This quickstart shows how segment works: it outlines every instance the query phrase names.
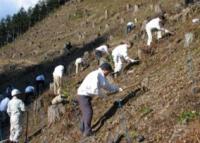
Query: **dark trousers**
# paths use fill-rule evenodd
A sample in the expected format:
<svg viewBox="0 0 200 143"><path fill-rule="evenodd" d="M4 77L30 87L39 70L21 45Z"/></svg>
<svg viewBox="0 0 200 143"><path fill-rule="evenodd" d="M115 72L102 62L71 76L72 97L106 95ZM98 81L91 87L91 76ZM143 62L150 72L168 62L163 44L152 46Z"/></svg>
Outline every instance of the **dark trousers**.
<svg viewBox="0 0 200 143"><path fill-rule="evenodd" d="M133 26L129 25L128 24L126 31L127 29L126 34L130 33L133 29Z"/></svg>
<svg viewBox="0 0 200 143"><path fill-rule="evenodd" d="M183 0L185 1L185 5L191 4L194 3L194 0Z"/></svg>
<svg viewBox="0 0 200 143"><path fill-rule="evenodd" d="M97 50L95 52L96 59L98 60L98 65L100 61L100 59L102 56L102 52Z"/></svg>
<svg viewBox="0 0 200 143"><path fill-rule="evenodd" d="M25 100L24 101L25 105L27 105L31 104L31 101L32 103L35 98L35 96L34 92L29 92L31 93L26 93L25 96Z"/></svg>
<svg viewBox="0 0 200 143"><path fill-rule="evenodd" d="M36 81L36 91L37 95L39 95L43 92L45 84L44 80L38 80L40 81Z"/></svg>
<svg viewBox="0 0 200 143"><path fill-rule="evenodd" d="M81 130L86 136L90 134L92 130L91 129L91 125L93 113L93 111L91 103L92 98L88 96L79 96L78 94L78 100L80 109L82 114L81 121Z"/></svg>

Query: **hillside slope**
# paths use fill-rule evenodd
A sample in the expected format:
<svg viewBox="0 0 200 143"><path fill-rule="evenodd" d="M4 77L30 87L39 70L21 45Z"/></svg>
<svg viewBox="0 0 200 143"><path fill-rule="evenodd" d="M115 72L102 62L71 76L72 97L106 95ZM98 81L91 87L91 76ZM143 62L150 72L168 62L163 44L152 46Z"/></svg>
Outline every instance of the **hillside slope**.
<svg viewBox="0 0 200 143"><path fill-rule="evenodd" d="M13 43L1 49L0 55L2 74L5 78L0 82L6 84L1 86L2 89L8 83L12 81L19 87L23 87L27 80L31 80L36 74L44 71L51 82L51 73L54 66L59 63L63 63L67 66L71 64L75 58L83 54L85 50L90 50L103 43L109 43L113 46L125 39L132 40L134 45L130 52L130 57L136 57L138 48L143 47L146 40L139 31L144 19L154 14L154 5L160 2L168 14L166 27L175 32L174 36L164 38L158 42L155 42L155 54L152 56L146 55L141 64L130 69L129 73L124 73L117 79L113 81L120 86L126 87L139 82L148 77L149 82L148 91L143 91L137 86L115 95L111 95L106 99L95 98L93 101L94 109L94 115L93 124L98 123L97 121L104 117L102 124L97 124L100 126L95 135L87 139L83 139L79 131L78 122L79 124L80 112L75 104L70 103L66 105L66 112L60 120L52 126L44 128L42 132L30 141L36 143L43 142L56 143L63 142L72 143L83 142L102 143L112 141L114 137L120 143L126 142L126 132L123 128L126 124L128 133L133 142L137 142L137 135L143 135L146 143L194 143L199 142L200 138L199 122L200 110L199 93L193 95L191 91L192 86L192 82L188 75L188 49L184 47L184 36L186 32L194 32L194 39L190 47L193 64L193 76L195 79L195 87L199 87L200 51L199 47L200 39L200 25L191 23L192 19L199 16L200 6L196 5L186 8L180 6L178 11L176 3L180 1L168 0L164 1L152 0L147 1L143 0L115 0L111 1L103 0L85 0L82 2L71 2L65 5L53 14L31 29ZM69 99L75 99L76 91L75 85L79 81L84 78L87 73L97 68L94 58L91 53L90 60L90 67L77 76L70 75L65 77L66 87L70 95ZM47 107L50 99L49 93L45 93L41 98L44 103L40 113L42 117L35 117L36 122L30 118L30 127L29 132L32 132L42 124L46 124ZM125 35L125 23L136 18L139 19L135 29L130 35ZM70 57L63 52L63 44L67 41L70 41L77 47ZM121 98L125 98L122 109L117 108L115 102ZM139 5L139 10L134 13L134 4ZM5 68L9 65L14 66L14 71L9 70L13 68ZM105 17L105 10L108 10L108 18ZM127 4L133 6L127 10ZM5 72L10 71L10 76ZM184 13L189 10L188 14ZM122 116L125 120L121 120Z"/></svg>

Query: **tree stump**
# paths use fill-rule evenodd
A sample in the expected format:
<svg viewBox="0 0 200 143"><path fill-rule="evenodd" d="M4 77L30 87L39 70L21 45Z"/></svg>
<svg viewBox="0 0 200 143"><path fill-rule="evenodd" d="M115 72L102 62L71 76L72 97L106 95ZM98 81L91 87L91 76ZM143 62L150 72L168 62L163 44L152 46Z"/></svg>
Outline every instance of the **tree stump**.
<svg viewBox="0 0 200 143"><path fill-rule="evenodd" d="M54 90L54 85L52 81L49 85L49 90L53 92Z"/></svg>
<svg viewBox="0 0 200 143"><path fill-rule="evenodd" d="M108 19L108 10L105 10L105 19Z"/></svg>
<svg viewBox="0 0 200 143"><path fill-rule="evenodd" d="M156 4L154 8L156 14L162 14L163 12L162 8L160 4Z"/></svg>
<svg viewBox="0 0 200 143"><path fill-rule="evenodd" d="M134 5L134 13L137 13L139 10L139 6L138 5Z"/></svg>
<svg viewBox="0 0 200 143"><path fill-rule="evenodd" d="M126 4L126 10L127 12L131 10L131 5L130 4Z"/></svg>
<svg viewBox="0 0 200 143"><path fill-rule="evenodd" d="M55 123L55 122L60 120L62 115L66 112L65 107L64 108L63 104L55 104L57 105L52 105L48 107L48 125L50 125L54 123Z"/></svg>

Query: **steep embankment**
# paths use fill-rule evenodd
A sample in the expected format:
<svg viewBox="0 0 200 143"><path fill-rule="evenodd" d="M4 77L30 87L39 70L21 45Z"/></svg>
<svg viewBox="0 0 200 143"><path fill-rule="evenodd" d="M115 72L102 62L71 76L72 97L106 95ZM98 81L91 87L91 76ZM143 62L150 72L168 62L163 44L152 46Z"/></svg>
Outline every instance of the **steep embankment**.
<svg viewBox="0 0 200 143"><path fill-rule="evenodd" d="M200 38L199 34L200 26L191 22L192 18L197 17L200 11L199 5L193 6L186 9L175 3L179 1L168 0L160 2L168 14L166 27L175 32L174 36L164 38L155 44L156 50L153 56L146 55L141 64L130 69L129 72L123 74L117 79L112 81L123 87L126 87L139 82L148 77L149 82L147 91L140 91L137 86L133 87L122 93L112 95L106 99L93 99L94 113L93 126L98 120L103 119L96 128L96 134L88 139L84 140L80 134L78 125L80 116L77 106L70 103L66 105L66 112L58 122L49 127L44 128L42 133L32 138L32 142L65 142L70 143L85 142L102 143L111 141L115 139L119 142L126 142L127 135L124 128L126 123L129 136L135 143L137 135L143 135L146 143L165 143L169 142L174 143L183 142L194 143L199 141L199 121L200 109L199 94L192 95L191 92L192 83L188 75L188 49L184 47L184 33L189 32L194 32L194 39L190 47L193 64L193 75L197 87L199 87L200 51L199 46ZM147 1L143 0L125 0L121 1L117 0L110 1L102 0L86 0L80 3L70 3L64 6L46 19L34 27L15 42L15 46L12 44L2 49L2 56L6 64L6 59L12 57L10 62L15 64L22 58L27 65L42 63L45 58L50 66L56 58L62 55L63 43L68 40L77 45L88 43L96 38L99 32L102 36L108 35L107 42L114 46L122 40L127 39L134 41L134 47L130 51L130 57L137 57L137 47L143 47L146 40L140 31L141 26L145 18L153 15L156 0ZM77 82L84 77L87 73L96 68L94 57L90 56L90 67L76 77L72 76L66 77L65 82L71 99L75 98L76 91L75 87ZM40 126L39 122L46 124L46 115L48 103L51 98L47 93L41 97L44 104L41 108L40 114L45 115L42 117L34 118L38 121L30 122L30 133ZM124 26L128 20L133 20L137 18L138 22L134 31L129 35L125 35ZM79 51L73 52L73 56L69 57L65 56L54 63L65 62L69 58L73 61ZM125 97L123 108L119 109L114 103L116 100ZM138 12L134 7L135 3L139 5ZM132 4L131 8L126 4ZM108 15L104 13L107 9ZM41 69L44 69L49 66L45 66ZM123 116L125 120L121 119Z"/></svg>

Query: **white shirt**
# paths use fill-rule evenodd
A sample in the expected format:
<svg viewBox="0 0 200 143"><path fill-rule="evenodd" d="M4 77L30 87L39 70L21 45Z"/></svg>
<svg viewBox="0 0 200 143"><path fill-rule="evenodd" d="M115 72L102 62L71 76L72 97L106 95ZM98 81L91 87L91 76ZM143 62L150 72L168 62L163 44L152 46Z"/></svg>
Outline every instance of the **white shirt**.
<svg viewBox="0 0 200 143"><path fill-rule="evenodd" d="M132 60L132 59L128 57L127 49L128 45L126 44L122 44L118 46L112 51L112 56L115 57L117 57L122 58L122 57L126 60Z"/></svg>
<svg viewBox="0 0 200 143"><path fill-rule="evenodd" d="M81 58L77 58L75 62L75 65L81 64L83 61L83 59Z"/></svg>
<svg viewBox="0 0 200 143"><path fill-rule="evenodd" d="M163 27L160 26L161 19L157 17L158 18L155 18L149 21L146 25L146 29L153 30L153 29L162 30L160 31L168 32L168 30L163 28Z"/></svg>
<svg viewBox="0 0 200 143"><path fill-rule="evenodd" d="M109 48L105 45L103 45L101 46L96 48L97 51L101 51L101 52L109 54L108 49Z"/></svg>
<svg viewBox="0 0 200 143"><path fill-rule="evenodd" d="M21 102L23 101L14 96L9 102L8 104L7 113L10 114L8 115L12 117L13 116L17 116L21 115L22 114L20 113L25 111L25 106L23 102Z"/></svg>
<svg viewBox="0 0 200 143"><path fill-rule="evenodd" d="M103 73L103 72L99 67L99 69L92 72L87 75L82 83L78 89L77 94L81 96L92 96L97 95L101 96L101 92L100 91L102 88L110 92L115 92L119 90L120 89L116 86L110 84L107 80Z"/></svg>
<svg viewBox="0 0 200 143"><path fill-rule="evenodd" d="M40 76L39 74L36 78L36 81L44 81L45 79L44 75L42 73Z"/></svg>
<svg viewBox="0 0 200 143"><path fill-rule="evenodd" d="M62 65L58 65L60 66L56 66L53 73L53 76L57 76L62 77L64 72L64 66Z"/></svg>
<svg viewBox="0 0 200 143"><path fill-rule="evenodd" d="M25 89L25 93L33 93L35 89L34 88L33 86L27 86Z"/></svg>
<svg viewBox="0 0 200 143"><path fill-rule="evenodd" d="M0 111L4 112L7 111L8 102L11 100L7 97L3 99L0 103Z"/></svg>
<svg viewBox="0 0 200 143"><path fill-rule="evenodd" d="M129 22L128 21L127 26L131 26L134 27L134 23L133 22Z"/></svg>

